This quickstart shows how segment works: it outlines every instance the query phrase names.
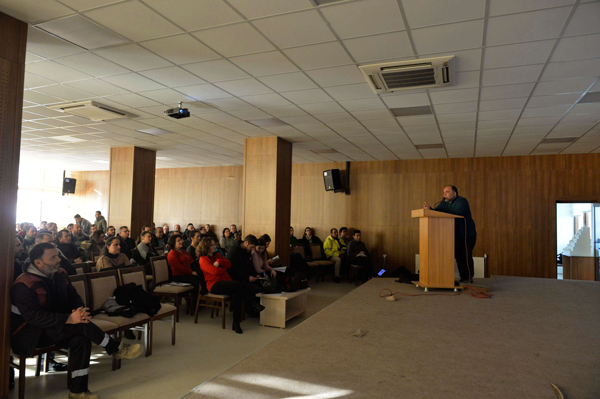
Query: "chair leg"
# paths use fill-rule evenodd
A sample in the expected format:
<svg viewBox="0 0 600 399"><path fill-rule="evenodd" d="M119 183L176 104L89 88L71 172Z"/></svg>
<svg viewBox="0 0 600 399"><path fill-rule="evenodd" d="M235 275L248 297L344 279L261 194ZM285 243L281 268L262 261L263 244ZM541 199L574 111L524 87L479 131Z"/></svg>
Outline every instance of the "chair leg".
<svg viewBox="0 0 600 399"><path fill-rule="evenodd" d="M150 322L144 325L145 341L145 356L147 357L151 355L152 354L153 330L153 322L151 319Z"/></svg>
<svg viewBox="0 0 600 399"><path fill-rule="evenodd" d="M198 316L200 301L200 295L198 295L195 309L194 324L197 324Z"/></svg>
<svg viewBox="0 0 600 399"><path fill-rule="evenodd" d="M49 371L50 357L50 353L48 353L44 355L44 363L43 367L44 373L48 373Z"/></svg>
<svg viewBox="0 0 600 399"><path fill-rule="evenodd" d="M226 329L226 312L225 303L224 299L221 303L222 315L222 328L225 329Z"/></svg>
<svg viewBox="0 0 600 399"><path fill-rule="evenodd" d="M176 325L174 315L172 315L171 318L171 327L172 341L172 345L175 345L176 341Z"/></svg>
<svg viewBox="0 0 600 399"><path fill-rule="evenodd" d="M179 310L181 302L181 298L177 295L175 298L175 305L177 310L176 313L176 321L179 322Z"/></svg>
<svg viewBox="0 0 600 399"><path fill-rule="evenodd" d="M42 354L39 354L36 361L36 368L35 375L37 378L40 374L42 365Z"/></svg>
<svg viewBox="0 0 600 399"><path fill-rule="evenodd" d="M24 399L25 397L25 385L26 363L26 357L24 356L20 356L19 359L19 399Z"/></svg>

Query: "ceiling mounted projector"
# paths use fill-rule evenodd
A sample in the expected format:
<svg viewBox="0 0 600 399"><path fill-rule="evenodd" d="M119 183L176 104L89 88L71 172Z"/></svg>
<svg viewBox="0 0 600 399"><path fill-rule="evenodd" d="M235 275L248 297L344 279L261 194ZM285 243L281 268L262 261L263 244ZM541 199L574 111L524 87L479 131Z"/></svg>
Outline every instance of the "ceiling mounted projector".
<svg viewBox="0 0 600 399"><path fill-rule="evenodd" d="M190 113L188 109L186 108L182 108L182 102L179 102L179 108L174 108L168 109L164 111L166 115L173 118L178 119L189 117L190 117Z"/></svg>

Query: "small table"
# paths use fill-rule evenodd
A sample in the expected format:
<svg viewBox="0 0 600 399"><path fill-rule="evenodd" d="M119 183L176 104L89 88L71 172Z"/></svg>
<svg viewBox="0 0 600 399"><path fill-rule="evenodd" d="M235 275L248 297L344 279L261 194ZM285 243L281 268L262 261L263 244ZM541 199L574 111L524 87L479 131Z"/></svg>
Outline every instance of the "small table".
<svg viewBox="0 0 600 399"><path fill-rule="evenodd" d="M256 296L261 298L261 305L266 307L260 314L260 325L278 327L282 329L286 327L286 321L303 313L306 309L307 299L307 295L311 288L307 288L293 292L284 292L280 294L265 294L259 293Z"/></svg>

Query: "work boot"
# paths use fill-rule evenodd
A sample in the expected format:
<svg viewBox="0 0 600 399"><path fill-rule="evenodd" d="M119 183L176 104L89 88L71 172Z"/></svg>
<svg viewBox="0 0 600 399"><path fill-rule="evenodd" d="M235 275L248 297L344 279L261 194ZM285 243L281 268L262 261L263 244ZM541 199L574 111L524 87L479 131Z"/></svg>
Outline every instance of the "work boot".
<svg viewBox="0 0 600 399"><path fill-rule="evenodd" d="M114 355L119 359L134 359L138 357L142 354L143 350L142 346L139 344L130 344L122 343L119 348L119 351Z"/></svg>

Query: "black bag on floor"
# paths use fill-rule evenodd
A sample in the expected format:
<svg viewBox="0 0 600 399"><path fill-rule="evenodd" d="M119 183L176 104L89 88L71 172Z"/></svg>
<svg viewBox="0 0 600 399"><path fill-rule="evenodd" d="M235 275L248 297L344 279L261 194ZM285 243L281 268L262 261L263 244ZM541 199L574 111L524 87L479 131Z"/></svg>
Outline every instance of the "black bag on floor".
<svg viewBox="0 0 600 399"><path fill-rule="evenodd" d="M398 277L398 281L397 279L396 282L403 283L412 284L412 281L419 281L419 276L420 275L411 273L409 270L402 266L398 268L393 272L393 276Z"/></svg>
<svg viewBox="0 0 600 399"><path fill-rule="evenodd" d="M137 285L134 283L130 283L125 285L117 287L113 293L118 304L123 306L135 308L138 312L147 314L154 317L161 308L160 299L161 298L150 295L143 289L141 285Z"/></svg>

